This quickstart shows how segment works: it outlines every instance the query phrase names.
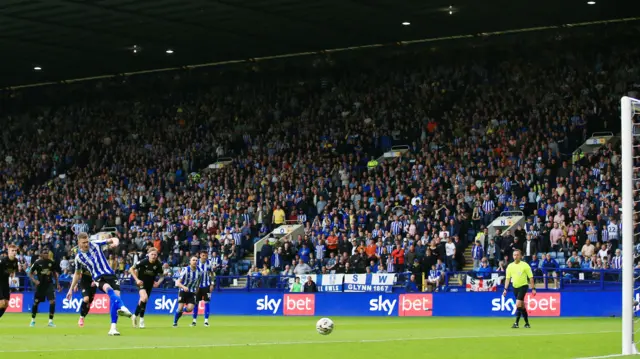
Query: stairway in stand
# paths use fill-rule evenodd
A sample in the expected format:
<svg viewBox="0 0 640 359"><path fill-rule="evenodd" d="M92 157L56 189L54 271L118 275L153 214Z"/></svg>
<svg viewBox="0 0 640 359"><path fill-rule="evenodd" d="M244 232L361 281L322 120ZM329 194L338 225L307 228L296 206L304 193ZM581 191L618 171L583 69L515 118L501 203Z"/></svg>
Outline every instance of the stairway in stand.
<svg viewBox="0 0 640 359"><path fill-rule="evenodd" d="M470 244L469 245L465 250L464 254L465 262L463 267L463 271L467 272L473 270L473 263L472 250L473 246L474 245Z"/></svg>

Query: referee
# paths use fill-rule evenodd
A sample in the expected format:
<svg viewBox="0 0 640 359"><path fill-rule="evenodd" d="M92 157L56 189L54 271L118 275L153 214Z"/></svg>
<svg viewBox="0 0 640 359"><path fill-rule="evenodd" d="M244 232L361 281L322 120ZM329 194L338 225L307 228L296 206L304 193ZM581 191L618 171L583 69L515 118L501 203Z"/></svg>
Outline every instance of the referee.
<svg viewBox="0 0 640 359"><path fill-rule="evenodd" d="M505 288L503 294L506 298L508 288L510 283L513 282L514 294L516 297L516 321L511 328L518 329L521 316L524 317L525 323L525 328L530 328L526 307L524 301L530 284L533 296L536 296L536 290L534 284L534 280L531 268L526 262L522 261L521 262L522 254L520 250L516 250L513 252L514 262L509 264L506 270L506 277Z"/></svg>

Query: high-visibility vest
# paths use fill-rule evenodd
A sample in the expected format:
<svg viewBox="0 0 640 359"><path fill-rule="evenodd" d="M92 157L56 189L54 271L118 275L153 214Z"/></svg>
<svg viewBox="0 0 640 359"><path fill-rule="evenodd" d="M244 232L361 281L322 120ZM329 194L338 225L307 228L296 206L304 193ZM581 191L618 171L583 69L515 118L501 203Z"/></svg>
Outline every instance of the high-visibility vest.
<svg viewBox="0 0 640 359"><path fill-rule="evenodd" d="M370 168L374 168L378 165L378 161L374 159L375 160L372 160L367 163L367 167Z"/></svg>

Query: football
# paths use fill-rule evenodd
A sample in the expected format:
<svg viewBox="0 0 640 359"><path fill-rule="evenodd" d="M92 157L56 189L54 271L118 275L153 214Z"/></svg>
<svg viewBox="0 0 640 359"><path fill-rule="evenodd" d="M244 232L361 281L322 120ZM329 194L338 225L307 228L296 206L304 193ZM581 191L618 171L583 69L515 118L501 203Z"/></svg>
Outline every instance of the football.
<svg viewBox="0 0 640 359"><path fill-rule="evenodd" d="M317 332L322 335L326 335L331 334L334 328L334 324L332 320L328 318L322 318L317 322L316 326Z"/></svg>

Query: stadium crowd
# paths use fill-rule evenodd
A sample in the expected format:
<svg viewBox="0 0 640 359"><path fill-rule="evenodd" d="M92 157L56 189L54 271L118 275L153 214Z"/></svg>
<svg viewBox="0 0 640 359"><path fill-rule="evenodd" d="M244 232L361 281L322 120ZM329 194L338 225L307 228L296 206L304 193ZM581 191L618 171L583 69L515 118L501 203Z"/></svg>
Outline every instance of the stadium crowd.
<svg viewBox="0 0 640 359"><path fill-rule="evenodd" d="M611 144L573 163L571 153L597 130L617 131L619 96L640 86L640 50L628 47L618 30L596 31L543 36L545 40L526 45L485 44L472 51L473 56L459 56L455 49L442 54L430 49L367 60L367 65L343 64L287 74L254 73L234 83L202 86L210 77L194 80L189 76L172 75L159 90L139 91L142 78L117 86L128 89L126 99L75 101L4 114L0 120L3 127L0 149L0 250L11 243L19 245L23 271L39 249L49 246L65 277L72 273L75 233L117 230L121 248L111 254L112 267L123 274L148 246L157 248L169 277L173 267L187 264L189 256L203 250L218 258L217 273L262 275L343 272L412 272L416 274L462 270L466 246L473 245L474 269L480 273L503 269L514 248L523 249L530 262L552 252L539 267L616 268L620 218L620 151ZM275 245L264 245L251 269L242 264L254 242L288 220L305 224L305 236ZM528 223L513 233L500 233L491 239L484 235L487 226L504 210L523 210ZM408 154L396 159L375 161L394 145L408 145ZM228 156L233 162L217 170L208 165ZM637 36L637 28L624 28L624 36ZM97 97L109 89L92 88ZM144 88L157 87L151 78Z"/></svg>

